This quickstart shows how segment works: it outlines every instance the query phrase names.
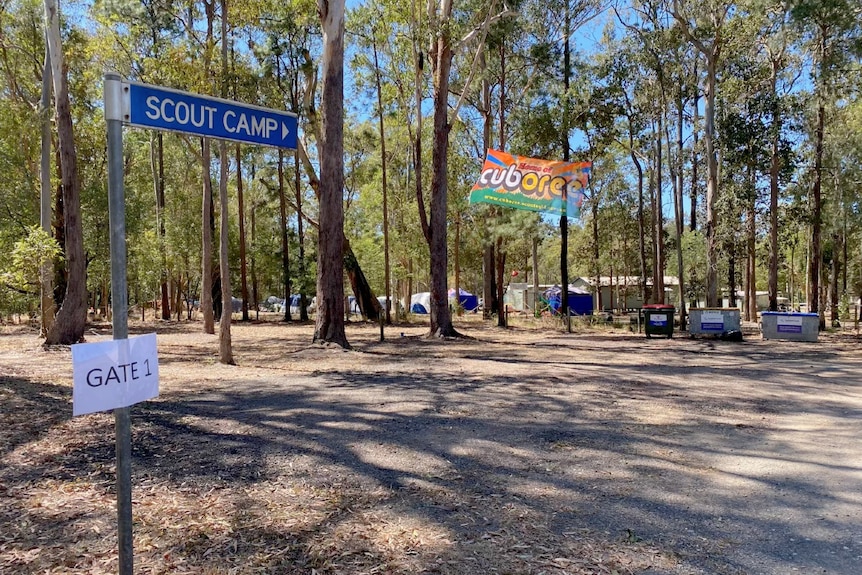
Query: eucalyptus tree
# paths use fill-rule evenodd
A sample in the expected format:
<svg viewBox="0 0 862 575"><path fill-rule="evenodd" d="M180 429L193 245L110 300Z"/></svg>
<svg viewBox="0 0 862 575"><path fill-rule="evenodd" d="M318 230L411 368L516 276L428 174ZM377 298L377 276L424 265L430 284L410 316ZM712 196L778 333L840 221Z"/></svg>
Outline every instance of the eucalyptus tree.
<svg viewBox="0 0 862 575"><path fill-rule="evenodd" d="M652 128L648 131L653 141L644 143L649 151L646 155L651 166L650 179L653 250L654 265L652 269L653 280L652 301L664 304L664 279L666 260L664 236L665 232L663 195L664 191L664 147L662 143L668 128L671 85L675 82L670 78L680 66L680 56L675 53L678 47L671 33L668 15L663 9L663 3L649 0L632 3L633 22L629 23L617 11L617 17L643 49L643 63L652 73L643 86L649 93L648 98L659 106L650 106L652 112L647 119L647 124ZM681 87L684 81L677 72L677 86ZM671 167L671 151L668 147L666 156ZM677 182L672 178L675 192Z"/></svg>
<svg viewBox="0 0 862 575"><path fill-rule="evenodd" d="M769 139L769 97L767 91L769 70L753 59L751 54L738 54L728 59L728 79L724 81L722 118L719 124L723 180L727 194L736 194L739 212L726 214L728 222L733 221L734 225L727 237L728 244L735 247L729 250L729 256L733 262L740 243L744 246L745 264L743 306L745 320L756 321L756 271L757 207L760 202L758 182L761 174L768 173L770 164L769 150L761 144ZM744 231L738 235L735 228L736 224L742 225L744 221Z"/></svg>
<svg viewBox="0 0 862 575"><path fill-rule="evenodd" d="M769 310L778 311L778 288L779 252L778 231L779 201L782 183L793 169L788 139L785 133L788 122L785 116L789 107L790 93L799 75L800 67L792 48L795 41L793 31L789 24L789 11L791 2L787 0L750 0L747 12L753 23L759 40L756 45L756 57L768 65L769 71L767 93L770 117L768 134L770 145L769 190L769 243L768 288Z"/></svg>
<svg viewBox="0 0 862 575"><path fill-rule="evenodd" d="M68 82L59 23L59 9L55 0L45 0L45 22L47 42L51 59L60 166L62 175L65 241L64 255L66 263L67 276L66 293L56 318L46 336L46 344L74 344L82 339L86 325L87 299L86 266L80 204L80 182L78 174L77 157Z"/></svg>
<svg viewBox="0 0 862 575"><path fill-rule="evenodd" d="M811 213L811 246L808 267L809 290L807 296L808 312L820 312L821 283L823 209L822 192L824 173L824 144L827 137L827 104L839 98L835 90L836 81L843 76L845 66L850 62L857 62L862 48L862 6L851 0L794 0L791 9L792 20L803 36L805 48L813 62L811 72L815 93L816 118L813 129L813 156L812 180L809 198ZM825 327L825 317L821 314L821 328Z"/></svg>
<svg viewBox="0 0 862 575"><path fill-rule="evenodd" d="M450 77L454 57L459 47L474 41L482 50L484 36L493 21L510 14L506 9L498 13L496 3L492 0L490 6L482 6L478 12L479 18L460 40L456 40L455 33L466 25L477 12L464 6L464 11L454 12L453 0L441 0L439 6L429 2L427 16L430 23L430 37L429 50L433 90L433 139L429 211L428 216L420 209L421 224L430 251L430 297L431 301L430 320L430 335L441 337L457 335L452 323L448 302L447 284L448 264L447 238L448 166L449 136L464 96L471 86L473 74L469 72L463 84L462 95L450 110ZM473 57L471 70L475 70L477 58Z"/></svg>
<svg viewBox="0 0 862 575"><path fill-rule="evenodd" d="M343 229L343 186L344 182L343 127L344 80L343 75L344 49L344 0L318 1L318 8L323 36L322 70L323 80L321 100L322 124L320 147L320 224L318 240L317 310L314 341L330 343L349 348L342 311L344 290L343 279L344 234Z"/></svg>
<svg viewBox="0 0 862 575"><path fill-rule="evenodd" d="M647 247L645 195L646 157L642 151L647 137L647 121L652 105L648 97L647 85L651 75L643 73L649 69L642 60L644 56L643 51L638 48L638 37L629 34L616 42L609 38L606 42L604 73L608 86L612 88L611 95L617 99L617 105L620 111L620 133L617 144L628 153L634 170L637 183L636 218L638 229L638 260L640 300L645 303L648 301L647 286L648 266Z"/></svg>
<svg viewBox="0 0 862 575"><path fill-rule="evenodd" d="M713 307L718 305L718 248L716 240L718 221L716 208L720 193L719 186L718 161L715 146L715 107L720 67L724 49L728 39L724 26L735 3L725 0L708 0L704 2L691 2L684 0L672 0L672 14L682 32L703 57L706 64L706 100L704 112L704 138L706 150L707 178L705 237L707 250L707 272L706 277L707 305Z"/></svg>

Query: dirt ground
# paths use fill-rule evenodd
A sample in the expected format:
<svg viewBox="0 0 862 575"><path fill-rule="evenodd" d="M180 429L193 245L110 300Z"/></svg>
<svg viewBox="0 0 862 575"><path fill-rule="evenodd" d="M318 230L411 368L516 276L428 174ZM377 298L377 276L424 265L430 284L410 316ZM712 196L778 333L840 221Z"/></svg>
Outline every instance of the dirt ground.
<svg viewBox="0 0 862 575"><path fill-rule="evenodd" d="M160 397L132 407L135 572L223 574L722 574L862 574L862 348L855 334L824 334L818 344L764 341L749 331L742 343L680 337L648 339L623 329L577 327L572 334L521 320L504 330L471 318L455 323L471 339L443 341L424 337L427 327L418 323L389 327L381 343L377 326L353 323L347 327L353 351L310 346L313 326L267 322L232 325L235 367L217 363L218 336L202 334L200 323L132 323L131 333L159 333ZM0 335L0 574L117 573L113 418L107 413L72 418L70 348L43 349L34 329L6 325ZM88 342L110 339L110 325L94 324L87 331Z"/></svg>

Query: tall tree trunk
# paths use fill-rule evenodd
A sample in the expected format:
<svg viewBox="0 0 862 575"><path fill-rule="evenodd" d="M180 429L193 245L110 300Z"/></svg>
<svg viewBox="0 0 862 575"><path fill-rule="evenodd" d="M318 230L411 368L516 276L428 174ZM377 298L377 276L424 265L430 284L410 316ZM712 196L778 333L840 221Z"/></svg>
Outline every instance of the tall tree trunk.
<svg viewBox="0 0 862 575"><path fill-rule="evenodd" d="M652 274L653 283L652 284L652 291L650 294L650 301L653 303L660 303L658 298L657 287L659 283L658 275L660 267L656 256L655 233L658 208L656 203L655 166L650 164L648 186L651 206L650 235L653 243L651 256L653 261ZM654 161L655 156L653 153L650 163Z"/></svg>
<svg viewBox="0 0 862 575"><path fill-rule="evenodd" d="M483 247L483 319L488 320L498 311L496 288L495 251L495 239L493 234L488 234L487 242ZM481 85L481 112L483 119L483 147L486 151L491 148L492 107L491 100L491 88L486 72L487 66L484 49L479 55L479 66L483 73ZM489 224L496 221L497 208L491 205L487 210L487 217Z"/></svg>
<svg viewBox="0 0 862 575"><path fill-rule="evenodd" d="M669 131L669 122L666 123L665 132L668 151L668 167L673 186L673 197L675 228L678 283L678 303L677 307L679 314L681 331L685 331L686 321L686 311L682 238L684 226L683 199L683 179L682 160L684 151L683 142L684 102L680 93L676 103L677 108L676 159L671 151L672 147Z"/></svg>
<svg viewBox="0 0 862 575"><path fill-rule="evenodd" d="M673 16L685 36L705 58L707 69L706 99L704 115L707 170L706 219L706 250L707 262L706 285L708 307L718 307L719 300L718 283L718 254L717 235L718 215L717 204L719 199L718 176L718 162L715 147L715 101L718 81L717 77L719 60L725 39L722 34L724 22L731 8L730 2L713 6L709 15L712 42L708 44L693 35L688 18L680 14L680 0L673 0L672 7Z"/></svg>
<svg viewBox="0 0 862 575"><path fill-rule="evenodd" d="M52 77L50 53L46 42L45 58L43 67L42 86L40 105L41 140L40 187L40 225L45 234L51 235L52 216L51 201L52 197L51 168L52 141L50 116L51 112L51 92ZM52 276L53 262L47 261L42 264L40 271L41 310L40 335L46 337L53 323L55 310L53 294Z"/></svg>
<svg viewBox="0 0 862 575"><path fill-rule="evenodd" d="M705 110L705 122L706 126L705 135L708 175L706 204L706 232L707 266L706 286L707 290L707 307L719 307L718 280L718 259L717 238L718 212L717 208L718 196L718 164L714 141L715 94L717 86L717 74L715 58L707 57L707 94Z"/></svg>
<svg viewBox="0 0 862 575"><path fill-rule="evenodd" d="M532 267L533 271L532 275L533 283L533 314L536 315L538 308L538 294L539 286L538 263L538 237L533 236L532 245Z"/></svg>
<svg viewBox="0 0 862 575"><path fill-rule="evenodd" d="M60 161L62 175L65 234L65 254L68 279L63 303L52 326L48 331L45 343L67 345L79 342L84 335L87 308L86 265L83 242L80 201L80 184L78 178L77 161L69 95L60 35L58 7L55 0L45 0L46 33L51 60Z"/></svg>
<svg viewBox="0 0 862 575"><path fill-rule="evenodd" d="M728 290L729 296L728 307L737 307L736 286L736 248L731 240L728 251ZM716 306L708 306L711 307L719 307L721 302L717 302Z"/></svg>
<svg viewBox="0 0 862 575"><path fill-rule="evenodd" d="M160 278L161 320L171 320L171 314L170 299L168 291L168 277L167 252L165 242L165 189L163 133L159 131L155 135L155 143L152 138L150 142L151 158L151 169L153 178L156 201L156 213L158 237L158 242L160 253Z"/></svg>
<svg viewBox="0 0 862 575"><path fill-rule="evenodd" d="M299 146L293 153L294 175L294 186L295 204L297 215L297 230L298 252L296 270L297 285L296 290L299 294L300 311L299 316L300 321L307 322L309 318L308 313L309 302L307 295L310 288L307 274L305 256L305 239L303 217L303 194L301 178L301 156ZM299 81L298 77L292 76L290 95L292 108L296 112L301 112L301 98ZM319 186L316 176L310 175L310 183L312 188L316 193Z"/></svg>
<svg viewBox="0 0 862 575"><path fill-rule="evenodd" d="M566 2L565 7L563 88L565 97L562 117L562 137L563 159L566 162L570 161L570 146L569 142L570 122L569 101L568 97L570 86L571 62L571 49L570 45L571 27L571 10L569 2ZM563 208L563 213L560 218L560 233L561 237L560 260L561 284L561 305L560 310L565 322L567 332L571 334L571 324L568 303L568 287L569 281L568 258L568 217L567 210L568 206L567 187L564 187L562 202Z"/></svg>
<svg viewBox="0 0 862 575"><path fill-rule="evenodd" d="M298 151L294 155L294 185L297 213L297 236L298 241L297 274L299 285L298 289L300 296L300 321L307 322L309 318L308 314L307 283L305 261L305 253L304 242L305 240L302 213L302 196L301 181Z"/></svg>
<svg viewBox="0 0 862 575"><path fill-rule="evenodd" d="M495 300L497 304L498 311L497 316L497 327L506 327L507 323L506 310L504 298L505 274L505 269L506 253L502 248L503 238L499 235L496 240L495 253L495 269L496 273L495 288Z"/></svg>
<svg viewBox="0 0 862 575"><path fill-rule="evenodd" d="M220 174L219 185L220 207L220 279L222 295L222 312L219 335L220 347L220 362L224 364L234 364L232 352L231 331L231 324L233 308L229 261L229 212L228 197L229 155L226 141L222 140L220 144ZM221 51L223 78L222 83L222 97L227 97L228 93L227 73L228 67L228 11L227 0L221 0Z"/></svg>
<svg viewBox="0 0 862 575"><path fill-rule="evenodd" d="M202 273L200 306L203 316L204 332L208 334L215 334L215 322L213 300L213 230L214 226L213 215L213 205L212 180L210 172L211 154L210 141L206 138L202 138L202 177L203 181L202 218Z"/></svg>
<svg viewBox="0 0 862 575"><path fill-rule="evenodd" d="M245 222L244 193L243 186L241 152L239 143L236 148L237 184L238 214L239 224L241 287L242 309L242 321L249 321L248 289L247 258Z"/></svg>
<svg viewBox="0 0 862 575"><path fill-rule="evenodd" d="M344 290L343 279L343 247L344 243L343 222L343 184L344 180L343 157L343 100L344 22L344 0L318 0L318 10L323 33L323 86L321 102L322 110L322 140L320 144L320 207L318 245L317 297L318 301L314 341L330 343L349 348L344 326L343 305Z"/></svg>
<svg viewBox="0 0 862 575"><path fill-rule="evenodd" d="M745 312L746 319L753 322L757 320L756 277L756 215L754 201L752 197L747 210L747 272Z"/></svg>
<svg viewBox="0 0 862 575"><path fill-rule="evenodd" d="M381 173L383 224L384 254L384 276L385 298L385 323L391 326L391 290L389 240L388 190L387 181L387 168L386 145L382 91L382 86L378 57L376 38L372 45L373 50L378 108L379 131L381 150Z"/></svg>
<svg viewBox="0 0 862 575"><path fill-rule="evenodd" d="M591 196L592 228L592 242L594 273L596 289L596 312L604 311L605 302L603 302L601 276L599 237L598 214L598 205L599 199L594 192Z"/></svg>
<svg viewBox="0 0 862 575"><path fill-rule="evenodd" d="M769 259L768 282L769 311L778 311L778 263L779 257L778 234L778 208L780 161L780 152L781 116L777 99L777 79L779 70L780 60L773 58L770 83L771 93L773 99L772 110L771 142L770 181L769 241Z"/></svg>
<svg viewBox="0 0 862 575"><path fill-rule="evenodd" d="M251 234L252 240L250 264L250 270L252 286L252 297L254 304L254 308L257 321L259 318L259 287L256 263L256 220L257 202L253 202L250 217ZM255 182L255 166L253 162L251 169L251 182Z"/></svg>
<svg viewBox="0 0 862 575"><path fill-rule="evenodd" d="M439 19L440 28L437 32L431 47L433 67L433 136L431 182L431 195L427 234L430 256L430 335L439 337L454 336L458 335L453 326L448 303L447 283L448 269L447 239L448 173L448 146L451 127L448 116L449 79L453 55L450 35L451 31L447 25L451 16L451 2L443 2L444 10Z"/></svg>
<svg viewBox="0 0 862 575"><path fill-rule="evenodd" d="M497 320L498 327L506 327L508 320L504 295L505 287L505 267L506 255L503 235L498 234L495 247L496 285L496 301L498 309ZM499 120L499 142L500 150L505 150L507 146L506 113L506 78L505 41L501 39L499 48L500 72Z"/></svg>
<svg viewBox="0 0 862 575"><path fill-rule="evenodd" d="M808 261L809 273L809 287L807 295L807 312L812 313L820 313L819 297L820 293L820 275L822 255L821 241L822 231L822 201L821 196L824 134L825 128L825 107L821 100L817 113L817 125L815 137L815 156L814 179L810 199L810 206L812 217L812 227L811 248ZM825 317L821 313L820 329L825 329Z"/></svg>
<svg viewBox="0 0 862 575"><path fill-rule="evenodd" d="M201 158L202 162L203 196L202 203L202 275L200 305L203 316L204 332L208 334L215 334L213 296L213 244L214 222L212 184L211 171L211 148L209 139L203 137ZM213 43L213 30L215 15L214 0L204 2L206 17L206 46L203 53L203 65L205 78L209 80L211 76L211 47Z"/></svg>
<svg viewBox="0 0 862 575"><path fill-rule="evenodd" d="M628 115L627 113L629 146L630 157L637 171L638 193L638 205L637 209L638 229L638 239L640 272L639 293L642 305L648 302L647 285L647 267L646 244L645 236L646 232L644 208L644 170L635 150L634 136L630 112ZM628 111L631 107L627 94L625 96Z"/></svg>
<svg viewBox="0 0 862 575"><path fill-rule="evenodd" d="M691 174L690 201L690 224L689 228L693 233L697 228L697 216L698 194L699 183L698 180L698 170L700 162L698 155L699 125L700 121L699 116L699 103L700 95L698 71L698 58L694 57L693 84L694 92L693 99L692 122Z"/></svg>
<svg viewBox="0 0 862 575"><path fill-rule="evenodd" d="M656 168L655 207L656 205L654 236L655 264L654 277L655 299L656 303L665 304L665 298L664 283L665 261L664 237L663 198L663 173L662 150L662 134L664 122L664 111L658 115L658 126L655 139Z"/></svg>
<svg viewBox="0 0 862 575"><path fill-rule="evenodd" d="M491 319L492 314L498 312L498 307L496 301L496 287L495 254L494 243L484 246L483 251L483 319Z"/></svg>
<svg viewBox="0 0 862 575"><path fill-rule="evenodd" d="M454 280L455 306L456 314L459 316L463 315L463 308L460 301L461 282L460 267L460 260L461 224L460 219L455 221L455 244L453 249L454 253Z"/></svg>
<svg viewBox="0 0 862 575"><path fill-rule="evenodd" d="M284 161L283 152L280 148L278 151L277 169L279 206L282 256L282 281L283 295L285 302L283 320L286 322L291 321L290 302L291 298L291 287L289 265L289 246L288 237L287 204L284 183L284 172L283 167Z"/></svg>
<svg viewBox="0 0 862 575"><path fill-rule="evenodd" d="M230 277L229 256L229 214L228 195L229 157L227 144L223 139L220 143L220 179L219 183L220 213L219 258L219 272L221 288L222 308L219 333L219 355L221 363L230 365L234 364L231 339L231 324L233 308L232 301L232 289Z"/></svg>
<svg viewBox="0 0 862 575"><path fill-rule="evenodd" d="M830 319L832 327L837 327L839 320L839 285L840 269L842 268L840 255L842 251L841 247L842 239L839 232L835 231L832 235L832 254L830 274Z"/></svg>

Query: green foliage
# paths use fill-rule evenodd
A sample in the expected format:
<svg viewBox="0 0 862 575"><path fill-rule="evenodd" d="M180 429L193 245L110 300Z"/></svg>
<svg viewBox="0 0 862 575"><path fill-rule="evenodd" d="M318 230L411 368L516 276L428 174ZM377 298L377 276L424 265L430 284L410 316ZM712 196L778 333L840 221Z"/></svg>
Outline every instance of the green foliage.
<svg viewBox="0 0 862 575"><path fill-rule="evenodd" d="M48 234L39 225L28 228L25 237L16 242L11 252L11 266L3 272L2 279L7 289L11 289L20 293L38 293L40 271L43 265L52 262L61 257L62 251L55 239Z"/></svg>
<svg viewBox="0 0 862 575"><path fill-rule="evenodd" d="M532 239L539 238L539 275L542 283L558 283L560 244L557 219L467 203L488 146L531 157L562 159L567 148L574 158L594 161L593 180L582 218L570 221L569 275L641 275L637 160L646 185L657 173L655 145L660 120L674 127L682 102L684 196L694 196L703 211L705 172L702 136L703 118L694 123L694 96L703 104L703 64L662 2L618 2L619 18L607 11L606 29L579 29L601 3L588 0L569 2L573 53L569 91L563 90L564 1L517 0L506 4L516 15L494 21L484 41L484 66L472 71L475 40L460 45L451 77L450 109L456 105L467 82L472 79L451 130L448 167L449 277L454 280L456 243L461 284L472 291L481 284L483 247L500 239L508 270L532 271ZM809 231L815 108L822 101L828 114L824 151L824 234L838 234L850 249L845 267L849 293L862 292L862 257L855 248L862 240L862 118L858 69L862 44L857 6L847 0L796 0L789 4L771 0L734 2L726 18L718 88L717 153L721 157L719 239L722 267L731 255L744 256L740 241L743 207L756 206L758 283L765 279L771 139L778 133L780 150L779 281L781 291L802 291ZM218 93L225 81L236 100L296 111L312 167L319 165L313 114L318 106L315 73L323 47L312 0L252 0L230 6L230 63L222 70L218 9L208 24L206 3L177 3L172 0L98 0L91 5L67 4L63 28L80 166L82 213L90 290L99 289L111 277L101 83L103 70L114 69L132 79L205 93ZM388 188L389 245L393 284L412 279L417 292L428 275L428 250L419 221L415 183L421 175L427 204L430 178L432 70L428 48L434 22L411 12L411 4L392 0L366 0L348 12L345 154L345 232L374 291L383 294L382 163L378 111L384 115ZM0 252L13 257L0 258L0 313L36 306L34 257L13 255L43 245L30 231L39 220L39 101L44 53L42 3L22 0L1 7L4 52L0 65ZM197 299L200 285L202 172L199 140L164 134L165 211L157 220L153 166L154 134L126 129L124 153L131 298L152 299L163 275ZM281 293L281 235L275 150L241 147L248 257L253 260L262 298ZM314 292L317 231L306 223L303 242L306 259L299 266L294 159L287 153L284 166L293 291ZM706 259L702 228L681 238L689 298L703 297ZM480 26L493 3L482 0L456 2L448 31L456 43ZM230 147L230 270L239 286L239 242L235 153ZM681 0L698 39L707 41L714 32L706 5ZM645 185L644 224L647 274L655 267L649 186ZM666 249L675 249L665 143L663 154ZM299 202L308 219L317 219L316 199L304 169L300 173ZM413 173L416 137L423 141L423 174ZM828 240L826 257L841 257L838 240ZM675 275L676 259L668 256L666 273ZM782 55L773 79L770 56ZM209 168L217 185L218 157ZM417 135L418 114L423 114L423 131ZM416 109L416 79L422 104Z"/></svg>

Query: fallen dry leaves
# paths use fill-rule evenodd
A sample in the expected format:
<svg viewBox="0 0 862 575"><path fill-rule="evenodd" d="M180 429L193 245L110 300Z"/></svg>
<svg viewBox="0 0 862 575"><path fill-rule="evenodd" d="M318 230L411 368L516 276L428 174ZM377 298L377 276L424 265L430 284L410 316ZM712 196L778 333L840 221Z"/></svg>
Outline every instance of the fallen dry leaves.
<svg viewBox="0 0 862 575"><path fill-rule="evenodd" d="M198 429L193 453L183 449L179 439L151 429L165 402L179 401L170 394L180 382L229 389L232 384L227 375L241 369L215 365L211 357L213 341L187 326L174 324L160 336L167 394L150 408L140 411L135 425L134 522L136 572L149 574L190 573L210 575L281 573L336 574L494 573L600 575L674 572L675 557L649 545L590 530L558 532L549 527L550 518L517 498L457 487L464 477L452 471L429 475L434 485L417 478L408 487L374 484L338 468L316 468L290 453L261 477L244 468L241 457L236 465L195 478L200 467L223 456L221 443L207 440L214 433L251 434L255 422L219 421L192 414L179 414L171 421L187 435ZM0 338L0 462L0 573L9 575L79 573L99 575L117 572L113 453L113 419L106 413L71 419L71 373L68 347L42 351L32 330L8 327ZM258 370L309 373L325 371L328 350L306 351L307 328L287 343L263 329L258 352L246 362ZM353 356L354 362L365 363L369 373L384 372L379 357ZM464 416L463 410L442 406L440 412L453 417ZM373 339L376 326L351 337ZM245 331L236 336L254 342L254 335ZM172 472L162 469L170 459Z"/></svg>

